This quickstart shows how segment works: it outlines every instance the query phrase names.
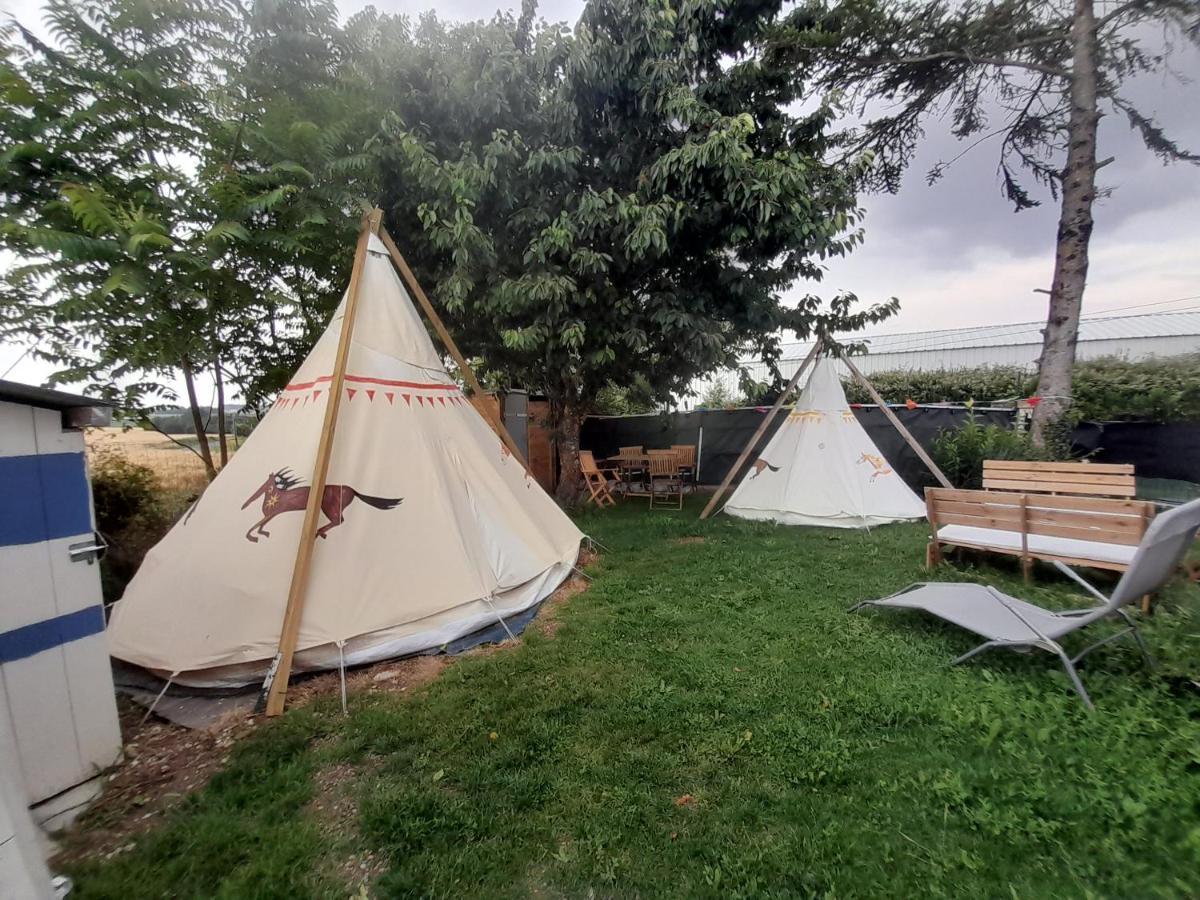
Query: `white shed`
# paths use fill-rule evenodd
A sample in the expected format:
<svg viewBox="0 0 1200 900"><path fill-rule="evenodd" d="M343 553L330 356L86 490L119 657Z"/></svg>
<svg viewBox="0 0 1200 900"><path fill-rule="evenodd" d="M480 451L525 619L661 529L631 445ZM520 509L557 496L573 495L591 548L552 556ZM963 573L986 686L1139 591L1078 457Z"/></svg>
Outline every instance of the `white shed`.
<svg viewBox="0 0 1200 900"><path fill-rule="evenodd" d="M83 424L102 424L109 414L101 401L0 380L0 711L11 727L10 751L2 762L24 793L35 820L49 831L68 823L101 789L100 773L118 759L121 743L105 630L98 560L102 542L97 535L84 453Z"/></svg>

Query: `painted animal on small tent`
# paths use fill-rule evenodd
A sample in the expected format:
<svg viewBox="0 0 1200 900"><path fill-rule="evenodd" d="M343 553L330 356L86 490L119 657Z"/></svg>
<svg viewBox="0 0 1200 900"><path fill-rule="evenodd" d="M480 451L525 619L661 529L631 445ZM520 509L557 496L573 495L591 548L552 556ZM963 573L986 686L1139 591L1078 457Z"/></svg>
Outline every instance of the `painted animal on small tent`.
<svg viewBox="0 0 1200 900"><path fill-rule="evenodd" d="M779 467L771 464L764 459L761 458L756 460L753 465L754 471L750 478L754 478L761 474L764 470L768 470L772 472L779 472Z"/></svg>
<svg viewBox="0 0 1200 900"><path fill-rule="evenodd" d="M881 456L863 452L860 457L859 464L865 462L870 464L874 470L870 478L873 482L877 476L891 474L893 470L888 466L885 460Z"/></svg>
<svg viewBox="0 0 1200 900"><path fill-rule="evenodd" d="M262 497L262 518L247 531L246 538L252 542L258 542L258 536L271 537L263 527L276 516L285 512L303 510L307 507L310 494L310 486L301 484L299 479L287 467L269 474L264 482L245 502L241 508L245 509L258 498ZM315 532L317 537L326 538L328 532L344 522L344 510L356 498L376 509L389 510L399 505L403 498L383 498L363 494L348 485L325 485L321 501L321 510L329 521Z"/></svg>

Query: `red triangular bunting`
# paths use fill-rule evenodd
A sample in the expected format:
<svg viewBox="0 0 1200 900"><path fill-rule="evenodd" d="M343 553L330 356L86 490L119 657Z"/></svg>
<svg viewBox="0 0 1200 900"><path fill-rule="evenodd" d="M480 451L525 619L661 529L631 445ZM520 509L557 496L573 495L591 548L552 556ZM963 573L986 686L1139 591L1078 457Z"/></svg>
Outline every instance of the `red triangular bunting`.
<svg viewBox="0 0 1200 900"><path fill-rule="evenodd" d="M376 391L368 389L365 392L369 400L373 401Z"/></svg>
<svg viewBox="0 0 1200 900"><path fill-rule="evenodd" d="M394 393L390 392L385 392L385 395L389 403L389 405L393 404L394 400Z"/></svg>
<svg viewBox="0 0 1200 900"><path fill-rule="evenodd" d="M356 389L347 388L348 400L352 401L353 397L357 392Z"/></svg>
<svg viewBox="0 0 1200 900"><path fill-rule="evenodd" d="M411 406L411 394L402 394L402 396L406 402L407 406Z"/></svg>
<svg viewBox="0 0 1200 900"><path fill-rule="evenodd" d="M438 399L443 406L447 405L446 404L446 400L444 396L439 396Z"/></svg>
<svg viewBox="0 0 1200 900"><path fill-rule="evenodd" d="M319 398L319 397L322 392L321 390L314 390L312 394L312 398L314 401Z"/></svg>
<svg viewBox="0 0 1200 900"><path fill-rule="evenodd" d="M422 406L424 405L424 399L422 396L418 395L417 397L419 405Z"/></svg>

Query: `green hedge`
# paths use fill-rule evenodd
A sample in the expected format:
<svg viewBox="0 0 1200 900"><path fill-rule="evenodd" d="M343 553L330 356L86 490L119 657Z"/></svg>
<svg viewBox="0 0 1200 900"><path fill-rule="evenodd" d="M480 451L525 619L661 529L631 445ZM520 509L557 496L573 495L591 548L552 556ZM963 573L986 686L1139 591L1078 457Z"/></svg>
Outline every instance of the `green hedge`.
<svg viewBox="0 0 1200 900"><path fill-rule="evenodd" d="M1035 446L1027 432L999 426L981 424L972 413L960 428L941 430L934 442L932 455L939 467L956 488L978 489L982 487L983 461L990 459L1015 460L1045 460L1050 458L1048 452Z"/></svg>
<svg viewBox="0 0 1200 900"><path fill-rule="evenodd" d="M1200 421L1200 357L1200 353L1166 359L1132 363L1110 357L1077 364L1073 384L1075 418L1081 421L1143 420L1163 422ZM874 373L868 377L887 402L901 403L910 398L919 403L950 402L982 404L1005 398L1032 396L1036 389L1036 375L1018 367L991 366L956 370L920 372L895 371ZM871 403L865 391L855 383L846 381L846 391L850 402Z"/></svg>

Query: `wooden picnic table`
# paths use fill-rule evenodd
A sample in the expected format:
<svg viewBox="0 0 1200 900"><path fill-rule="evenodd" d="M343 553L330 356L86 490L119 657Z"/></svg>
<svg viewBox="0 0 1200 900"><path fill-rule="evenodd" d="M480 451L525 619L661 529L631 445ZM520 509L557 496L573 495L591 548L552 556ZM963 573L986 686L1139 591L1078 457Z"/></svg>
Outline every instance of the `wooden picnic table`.
<svg viewBox="0 0 1200 900"><path fill-rule="evenodd" d="M644 467L648 464L650 456L649 452L635 453L620 453L607 457L604 461L607 463L615 463L623 467Z"/></svg>

